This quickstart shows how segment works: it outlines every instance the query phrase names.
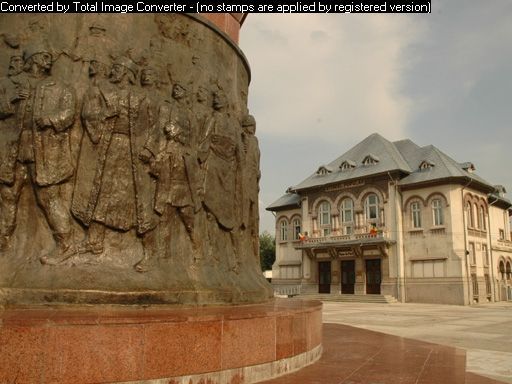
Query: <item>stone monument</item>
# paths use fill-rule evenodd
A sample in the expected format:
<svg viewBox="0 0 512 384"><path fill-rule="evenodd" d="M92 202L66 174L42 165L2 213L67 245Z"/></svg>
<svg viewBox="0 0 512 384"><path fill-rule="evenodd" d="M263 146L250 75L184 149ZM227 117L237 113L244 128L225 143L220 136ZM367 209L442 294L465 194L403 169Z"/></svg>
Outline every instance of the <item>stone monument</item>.
<svg viewBox="0 0 512 384"><path fill-rule="evenodd" d="M258 207L259 151L255 131L256 123L246 107L250 72L245 56L231 38L203 16L180 14L95 14L49 15L1 15L0 94L0 305L4 306L2 334L14 350L24 343L13 340L9 323L16 331L20 318L35 316L57 324L71 309L80 322L67 324L78 336L87 334L82 325L91 318L130 333L133 324L146 329L129 337L146 337L153 330L155 311L163 322L175 326L160 334L169 343L182 332L205 336L207 318L213 328L221 327L218 343L223 343L226 304L232 313L243 308L241 318L253 321L271 308L275 313L256 323L239 323L242 334L267 323L277 332L277 318L287 311L292 330L301 320L306 340L306 323L318 327L318 306L301 304L298 308L271 300L273 292L260 271L258 248ZM50 376L36 382L114 382L168 378L182 382L184 375L192 375L194 383L206 378L223 382L222 377L198 376L211 371L226 375L229 370L264 364L279 360L278 355L243 362L233 351L232 362L208 368L138 370L128 374L112 375L112 369L92 369L95 374L73 376L73 370L46 359L42 368ZM319 341L310 339L308 347L283 355L288 358L305 353L308 364L320 353ZM24 353L13 362L17 377L1 371L0 379L32 377L29 368L20 367ZM152 362L193 353L198 346L183 345L171 354L154 356ZM70 350L94 361L81 347ZM241 382L254 382L246 372ZM185 320L176 324L176 316L186 316ZM208 348L216 349L214 338ZM45 349L44 356L54 356ZM36 334L33 327L26 332Z"/></svg>

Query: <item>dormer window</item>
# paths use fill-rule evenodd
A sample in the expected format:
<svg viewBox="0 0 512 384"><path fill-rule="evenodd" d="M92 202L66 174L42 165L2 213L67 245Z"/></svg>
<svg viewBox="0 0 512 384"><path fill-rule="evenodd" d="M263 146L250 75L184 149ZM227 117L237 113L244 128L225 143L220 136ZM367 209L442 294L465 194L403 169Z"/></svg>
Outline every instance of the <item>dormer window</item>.
<svg viewBox="0 0 512 384"><path fill-rule="evenodd" d="M328 174L332 172L332 170L326 166L323 165L319 167L316 173L318 174L316 175L324 175Z"/></svg>
<svg viewBox="0 0 512 384"><path fill-rule="evenodd" d="M378 157L372 154L369 154L363 159L362 164L365 165L372 165L376 164L380 161Z"/></svg>
<svg viewBox="0 0 512 384"><path fill-rule="evenodd" d="M469 162L466 162L461 164L462 169L470 173L473 173L476 169L473 163Z"/></svg>
<svg viewBox="0 0 512 384"><path fill-rule="evenodd" d="M435 164L427 160L425 160L420 163L419 168L421 170L426 170L431 168L435 166Z"/></svg>
<svg viewBox="0 0 512 384"><path fill-rule="evenodd" d="M350 160L346 160L342 162L339 168L342 170L340 171L345 171L350 170L356 167L356 163L354 161Z"/></svg>

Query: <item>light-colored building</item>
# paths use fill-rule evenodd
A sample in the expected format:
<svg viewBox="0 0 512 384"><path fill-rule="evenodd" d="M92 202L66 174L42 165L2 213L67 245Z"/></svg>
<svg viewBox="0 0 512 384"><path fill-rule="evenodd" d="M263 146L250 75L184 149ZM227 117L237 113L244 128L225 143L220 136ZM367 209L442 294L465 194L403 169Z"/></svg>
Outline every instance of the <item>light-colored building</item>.
<svg viewBox="0 0 512 384"><path fill-rule="evenodd" d="M321 165L316 172L294 187L290 187L286 194L268 207L276 215L276 261L273 267L273 284L278 290L300 285L301 293L362 294L377 294L390 295L405 302L464 304L512 299L512 244L510 236L509 210L512 205L504 196L505 188L489 183L476 174L472 163L458 163L432 145L421 147L409 140L390 142L378 134L372 134L354 147L328 165Z"/></svg>

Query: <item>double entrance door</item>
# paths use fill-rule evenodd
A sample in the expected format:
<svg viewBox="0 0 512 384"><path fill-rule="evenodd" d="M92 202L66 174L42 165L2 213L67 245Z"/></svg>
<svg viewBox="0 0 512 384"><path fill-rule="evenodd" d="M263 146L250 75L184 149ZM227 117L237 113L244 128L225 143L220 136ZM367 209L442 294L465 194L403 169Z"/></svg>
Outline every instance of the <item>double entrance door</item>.
<svg viewBox="0 0 512 384"><path fill-rule="evenodd" d="M381 259L367 259L365 262L366 284L366 294L381 294ZM341 294L355 294L354 290L356 278L355 267L355 260L343 260L341 263Z"/></svg>
<svg viewBox="0 0 512 384"><path fill-rule="evenodd" d="M381 294L381 282L382 278L381 271L381 259L366 259L365 261L366 288L366 294ZM355 289L356 275L355 268L355 260L341 260L341 294L355 294ZM318 274L319 280L318 293L331 293L331 261L318 261Z"/></svg>

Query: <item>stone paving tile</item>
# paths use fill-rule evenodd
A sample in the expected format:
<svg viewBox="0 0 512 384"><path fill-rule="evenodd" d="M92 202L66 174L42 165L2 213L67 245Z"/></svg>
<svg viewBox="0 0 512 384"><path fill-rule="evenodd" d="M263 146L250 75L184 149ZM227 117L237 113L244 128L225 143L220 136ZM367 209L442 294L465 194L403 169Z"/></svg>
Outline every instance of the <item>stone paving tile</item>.
<svg viewBox="0 0 512 384"><path fill-rule="evenodd" d="M409 339L339 324L324 324L324 332L323 343L324 351L322 357L318 362L295 373L271 380L262 382L268 384L449 384L492 384L500 382L465 371L466 358L464 350L457 348Z"/></svg>

